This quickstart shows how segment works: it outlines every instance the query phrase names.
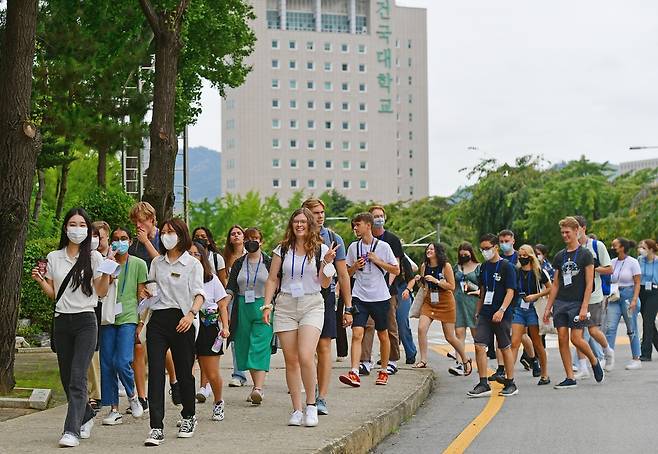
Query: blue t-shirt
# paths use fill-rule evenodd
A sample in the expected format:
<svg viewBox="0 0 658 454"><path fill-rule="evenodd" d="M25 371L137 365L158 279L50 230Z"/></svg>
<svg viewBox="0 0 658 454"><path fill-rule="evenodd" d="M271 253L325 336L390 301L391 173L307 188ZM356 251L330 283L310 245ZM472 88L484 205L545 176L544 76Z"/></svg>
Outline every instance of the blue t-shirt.
<svg viewBox="0 0 658 454"><path fill-rule="evenodd" d="M500 256L504 259L505 259L513 265L517 266L516 265L518 261L518 253L515 249L512 254L508 256L503 254Z"/></svg>
<svg viewBox="0 0 658 454"><path fill-rule="evenodd" d="M502 305L508 289L516 289L517 284L516 269L507 259L502 259L495 263L492 263L488 261L481 266L480 281L480 286L483 291L494 291L492 304L483 304L480 312L480 316L491 320L495 313ZM504 319L512 319L513 305L510 304L504 315Z"/></svg>
<svg viewBox="0 0 658 454"><path fill-rule="evenodd" d="M653 262L647 262L646 257L639 257L638 261L639 261L641 272L641 285L644 289L645 283L650 282L653 284L658 284L658 258L654 258Z"/></svg>

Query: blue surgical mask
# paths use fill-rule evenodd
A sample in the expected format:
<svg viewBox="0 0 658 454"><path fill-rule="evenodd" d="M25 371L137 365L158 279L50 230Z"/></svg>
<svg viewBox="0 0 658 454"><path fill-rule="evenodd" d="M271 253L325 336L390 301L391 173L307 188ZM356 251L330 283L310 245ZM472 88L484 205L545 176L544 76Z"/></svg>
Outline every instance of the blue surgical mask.
<svg viewBox="0 0 658 454"><path fill-rule="evenodd" d="M512 251L513 249L513 245L510 243L501 243L500 245L500 249L501 249L503 253L507 253Z"/></svg>
<svg viewBox="0 0 658 454"><path fill-rule="evenodd" d="M127 240L119 240L117 241L113 241L112 244L112 249L118 252L120 255L126 254L129 248L129 241Z"/></svg>
<svg viewBox="0 0 658 454"><path fill-rule="evenodd" d="M384 227L385 221L385 219L383 218L375 218L374 221L373 226L376 228L380 228Z"/></svg>

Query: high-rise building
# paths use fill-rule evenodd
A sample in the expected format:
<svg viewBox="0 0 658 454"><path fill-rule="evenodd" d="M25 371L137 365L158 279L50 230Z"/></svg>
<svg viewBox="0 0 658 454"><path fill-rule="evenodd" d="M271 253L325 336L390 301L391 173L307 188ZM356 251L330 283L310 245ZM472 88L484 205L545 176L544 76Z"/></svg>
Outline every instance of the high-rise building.
<svg viewBox="0 0 658 454"><path fill-rule="evenodd" d="M334 189L353 200L373 200L387 202L428 196L427 38L425 9L400 7L392 0L251 0L257 19L252 23L257 39L255 51L250 59L253 69L243 86L228 92L222 106L223 193L244 194L254 189L264 195L275 193L287 200L296 190L315 195Z"/></svg>

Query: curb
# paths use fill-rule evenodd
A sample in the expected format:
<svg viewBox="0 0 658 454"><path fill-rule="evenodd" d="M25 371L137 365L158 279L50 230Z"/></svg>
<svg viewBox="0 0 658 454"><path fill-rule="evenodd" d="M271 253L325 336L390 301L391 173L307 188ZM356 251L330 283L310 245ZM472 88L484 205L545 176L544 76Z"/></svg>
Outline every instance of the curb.
<svg viewBox="0 0 658 454"><path fill-rule="evenodd" d="M434 372L430 370L425 375L420 384L414 389L403 397L397 405L380 413L372 419L353 429L350 433L334 440L324 447L314 452L317 454L342 454L367 453L394 431L405 421L410 418L425 401L432 392L434 387L436 377Z"/></svg>
<svg viewBox="0 0 658 454"><path fill-rule="evenodd" d="M15 349L15 353L17 354L32 353L51 353L52 351L50 347L30 347L28 348L21 348Z"/></svg>

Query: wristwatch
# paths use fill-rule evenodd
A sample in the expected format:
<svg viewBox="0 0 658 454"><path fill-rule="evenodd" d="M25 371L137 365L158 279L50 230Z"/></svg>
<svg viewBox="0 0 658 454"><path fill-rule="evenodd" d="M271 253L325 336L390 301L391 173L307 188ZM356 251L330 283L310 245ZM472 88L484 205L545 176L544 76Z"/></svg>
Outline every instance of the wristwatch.
<svg viewBox="0 0 658 454"><path fill-rule="evenodd" d="M347 314L354 315L356 311L356 308L353 306L349 306L351 307L345 307L344 309L344 313Z"/></svg>
<svg viewBox="0 0 658 454"><path fill-rule="evenodd" d="M507 309L501 306L498 310L498 311L503 312L507 311L505 310Z"/></svg>
<svg viewBox="0 0 658 454"><path fill-rule="evenodd" d="M191 308L189 312L193 314L192 315L196 317L198 313L198 311L195 311L192 309Z"/></svg>

